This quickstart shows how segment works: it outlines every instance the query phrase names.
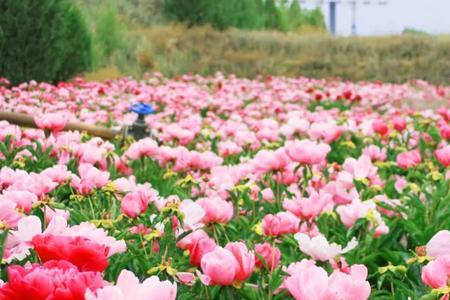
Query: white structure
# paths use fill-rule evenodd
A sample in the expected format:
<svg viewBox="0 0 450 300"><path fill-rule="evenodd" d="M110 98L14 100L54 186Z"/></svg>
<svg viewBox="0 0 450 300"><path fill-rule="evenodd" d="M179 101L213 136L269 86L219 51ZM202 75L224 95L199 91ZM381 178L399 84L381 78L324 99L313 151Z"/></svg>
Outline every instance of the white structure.
<svg viewBox="0 0 450 300"><path fill-rule="evenodd" d="M352 27L352 35L357 35L357 23L356 19L357 11L357 5L387 5L389 1L385 0L299 0L302 4L309 3L313 3L317 5L321 5L325 3L329 3L329 27L330 31L334 36L336 33L336 15L337 5L343 4L347 4L351 5L352 12L351 17L352 15L352 23L351 21Z"/></svg>

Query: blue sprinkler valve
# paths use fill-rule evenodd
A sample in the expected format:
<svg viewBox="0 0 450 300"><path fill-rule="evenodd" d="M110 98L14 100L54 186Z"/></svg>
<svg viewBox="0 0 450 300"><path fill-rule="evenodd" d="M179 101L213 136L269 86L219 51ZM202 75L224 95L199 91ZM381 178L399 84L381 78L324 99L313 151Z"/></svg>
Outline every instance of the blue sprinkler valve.
<svg viewBox="0 0 450 300"><path fill-rule="evenodd" d="M156 111L151 105L143 103L135 103L137 104L132 104L129 109L133 112L138 114L138 117L129 130L129 133L133 136L135 140L139 140L144 138L148 136L150 136L150 130L146 123L145 122L145 116L156 112Z"/></svg>

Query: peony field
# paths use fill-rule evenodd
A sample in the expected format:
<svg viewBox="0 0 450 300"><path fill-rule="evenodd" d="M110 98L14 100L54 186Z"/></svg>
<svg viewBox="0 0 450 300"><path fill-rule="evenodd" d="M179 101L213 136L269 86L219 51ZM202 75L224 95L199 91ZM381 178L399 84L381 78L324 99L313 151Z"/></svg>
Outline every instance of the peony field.
<svg viewBox="0 0 450 300"><path fill-rule="evenodd" d="M154 72L141 80L126 78L96 82L79 78L56 84L29 82L12 87L6 79L0 79L0 111L24 114L34 121L31 126L0 119L0 300L230 300L234 299L257 300L364 300L368 299L423 300L450 300L450 86L436 86L421 80L400 84L378 82L350 82L337 79L318 79L265 76L249 79L218 73L212 76L186 75L170 78ZM75 123L116 133L109 137L68 125ZM142 136L134 135L133 127L140 119L146 130Z"/></svg>

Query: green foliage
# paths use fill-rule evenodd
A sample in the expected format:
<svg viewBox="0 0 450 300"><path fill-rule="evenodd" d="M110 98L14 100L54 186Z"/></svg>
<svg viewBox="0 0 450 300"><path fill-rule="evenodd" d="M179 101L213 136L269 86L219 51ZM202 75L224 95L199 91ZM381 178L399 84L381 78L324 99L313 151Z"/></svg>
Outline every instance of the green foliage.
<svg viewBox="0 0 450 300"><path fill-rule="evenodd" d="M91 38L83 17L77 7L70 0L5 0L0 3L0 76L7 77L15 85L29 80L57 82L69 79L75 75L91 68Z"/></svg>
<svg viewBox="0 0 450 300"><path fill-rule="evenodd" d="M114 6L110 6L100 17L96 25L96 33L95 37L96 41L100 47L102 54L106 59L110 59L117 49L119 49L124 45L124 41L122 39L122 32L117 10Z"/></svg>
<svg viewBox="0 0 450 300"><path fill-rule="evenodd" d="M185 22L190 26L198 24L204 24L207 18L208 8L208 0L164 0L164 12L167 17L178 21Z"/></svg>
<svg viewBox="0 0 450 300"><path fill-rule="evenodd" d="M324 25L322 14L318 15L316 11L302 11L302 14L298 14L291 18L292 15L288 13L289 7L286 0L279 3L274 0L218 0L214 1L202 0L164 0L164 12L167 17L174 20L187 23L189 26L205 24L210 24L217 28L222 30L231 27L260 30L261 29L275 29L283 32L297 29L299 23L322 28ZM321 20L316 19L321 17Z"/></svg>

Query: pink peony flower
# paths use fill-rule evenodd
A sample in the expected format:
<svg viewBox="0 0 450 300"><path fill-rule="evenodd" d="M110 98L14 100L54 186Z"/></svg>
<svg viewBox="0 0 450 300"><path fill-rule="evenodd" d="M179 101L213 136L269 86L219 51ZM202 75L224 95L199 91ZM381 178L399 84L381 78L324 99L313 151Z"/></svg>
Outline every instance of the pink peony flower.
<svg viewBox="0 0 450 300"><path fill-rule="evenodd" d="M280 212L275 215L269 214L264 217L262 223L262 227L264 235L269 236L278 236L284 234L295 233L299 231L300 219L290 212Z"/></svg>
<svg viewBox="0 0 450 300"><path fill-rule="evenodd" d="M387 152L386 148L379 149L381 148L375 145L369 145L369 146L363 149L363 155L369 156L372 161L385 161L387 157Z"/></svg>
<svg viewBox="0 0 450 300"><path fill-rule="evenodd" d="M172 283L168 280L162 281L157 277L153 276L144 280L141 284L138 278L131 272L127 270L122 270L118 277L116 285L103 287L95 291L87 290L86 293L86 300L125 300L129 299L138 300L175 300L177 293L177 287L176 283Z"/></svg>
<svg viewBox="0 0 450 300"><path fill-rule="evenodd" d="M109 172L100 171L92 165L83 163L79 165L78 171L80 176L73 175L71 185L80 193L85 195L91 193L94 188L100 188L104 186L108 183L109 179Z"/></svg>
<svg viewBox="0 0 450 300"><path fill-rule="evenodd" d="M125 157L132 160L136 160L142 157L154 157L158 153L159 147L158 149L158 144L153 140L149 138L145 138L138 141L134 143L128 148L124 154L124 158Z"/></svg>
<svg viewBox="0 0 450 300"><path fill-rule="evenodd" d="M232 219L233 215L233 203L229 202L218 197L212 198L202 198L196 202L204 209L205 213L202 221L206 224L211 223L228 223Z"/></svg>
<svg viewBox="0 0 450 300"><path fill-rule="evenodd" d="M216 249L217 247L215 241L208 236L203 230L198 230L191 233L182 239L177 243L177 247L178 247L184 250L189 250L190 256L190 262L192 265L199 266L204 255Z"/></svg>
<svg viewBox="0 0 450 300"><path fill-rule="evenodd" d="M63 130L67 124L68 122L68 118L62 114L60 113L50 113L48 114L47 114L35 117L35 119L34 120L39 129L53 131L51 132L56 133Z"/></svg>
<svg viewBox="0 0 450 300"><path fill-rule="evenodd" d="M445 147L438 149L435 151L435 155L437 159L443 166L448 167L450 166L450 145L446 145Z"/></svg>
<svg viewBox="0 0 450 300"><path fill-rule="evenodd" d="M315 265L314 262L305 259L300 262L291 264L286 271L290 275L284 280L283 285L296 300L307 300L311 299L326 300L350 300L357 299L366 300L370 295L371 290L370 285L366 280L367 274L367 268L362 265L355 265L350 268L349 274L335 270L329 278L325 270Z"/></svg>
<svg viewBox="0 0 450 300"><path fill-rule="evenodd" d="M403 117L397 116L392 119L393 125L395 129L396 130L400 132L401 132L406 129L407 124L405 119Z"/></svg>
<svg viewBox="0 0 450 300"><path fill-rule="evenodd" d="M371 291L370 284L366 280L368 271L364 265L354 265L350 267L350 272L348 273L341 272L337 270L333 272L329 279L329 284L328 299L333 299L340 300L338 299L353 300L351 299L365 300L369 298Z"/></svg>
<svg viewBox="0 0 450 300"><path fill-rule="evenodd" d="M238 266L235 277L235 280L239 281L243 281L250 277L253 272L255 264L255 257L254 253L248 250L246 245L242 242L234 242L228 243L225 247L225 249L230 251L234 256L238 262Z"/></svg>
<svg viewBox="0 0 450 300"><path fill-rule="evenodd" d="M404 152L399 154L396 159L397 165L403 169L408 169L408 168L416 166L421 163L422 159L419 151L417 150L411 150L413 151Z"/></svg>
<svg viewBox="0 0 450 300"><path fill-rule="evenodd" d="M283 201L283 208L290 212L294 214L298 217L302 219L309 220L313 219L321 214L326 207L333 202L332 195L324 191L317 192L312 189L309 192L309 197L304 198L302 197L291 200L287 199Z"/></svg>
<svg viewBox="0 0 450 300"><path fill-rule="evenodd" d="M426 247L426 255L429 256L437 258L443 256L450 255L450 231L446 230L441 230L433 236L427 244Z"/></svg>
<svg viewBox="0 0 450 300"><path fill-rule="evenodd" d="M16 209L17 205L14 201L3 199L5 200L0 200L0 229L16 227L21 217L21 216Z"/></svg>
<svg viewBox="0 0 450 300"><path fill-rule="evenodd" d="M262 257L265 261L261 261L259 257L255 254L255 265L259 267L263 267L267 266L267 268L271 271L272 271L277 268L278 265L280 260L281 254L280 250L275 247L273 247L267 242L264 243L255 245L255 253Z"/></svg>
<svg viewBox="0 0 450 300"><path fill-rule="evenodd" d="M156 193L147 185L146 185L135 188L134 191L128 193L121 201L121 210L127 217L135 218L146 211L149 203L156 199Z"/></svg>
<svg viewBox="0 0 450 300"><path fill-rule="evenodd" d="M372 178L376 176L378 168L373 165L369 156L363 155L357 159L351 158L347 158L344 162L342 166L345 172L352 175L353 179L357 179ZM343 171L339 175L338 179L342 178L343 175L345 175Z"/></svg>
<svg viewBox="0 0 450 300"><path fill-rule="evenodd" d="M448 282L450 279L450 256L447 252L448 255L439 257L435 260L428 263L422 270L422 275L421 277L423 282L429 286L434 289L446 287Z"/></svg>
<svg viewBox="0 0 450 300"><path fill-rule="evenodd" d="M285 149L288 156L294 161L302 164L306 164L310 165L319 164L326 162L326 158L327 154L331 151L331 147L327 144L322 143L318 143L310 140L297 140L295 141L290 141L286 142Z"/></svg>
<svg viewBox="0 0 450 300"><path fill-rule="evenodd" d="M321 300L330 299L332 298L327 298L328 286L328 275L325 270L315 265L316 264L312 261L304 259L300 262L289 265L287 272L291 275L284 280L283 285L296 300L305 300L316 299Z"/></svg>
<svg viewBox="0 0 450 300"><path fill-rule="evenodd" d="M40 173L40 174L49 178L54 182L59 183L59 184L65 182L69 180L73 174L69 171L67 170L67 166L65 165L56 165L54 166L46 169Z"/></svg>
<svg viewBox="0 0 450 300"><path fill-rule="evenodd" d="M381 119L377 119L372 122L372 126L373 130L381 135L385 135L387 134L389 129L388 128L387 124L382 120Z"/></svg>
<svg viewBox="0 0 450 300"><path fill-rule="evenodd" d="M264 173L272 171L280 171L284 169L289 163L289 159L286 155L282 150L279 149L275 151L264 150L260 150L255 156L252 161L252 164L257 172Z"/></svg>
<svg viewBox="0 0 450 300"><path fill-rule="evenodd" d="M3 195L0 195L0 201L11 201L15 203L16 203L18 209L22 209L25 213L30 213L33 204L37 202L38 201L38 197L34 194L30 192L26 191L20 191L8 190L3 192Z"/></svg>
<svg viewBox="0 0 450 300"><path fill-rule="evenodd" d="M212 285L220 285L225 286L232 285L235 279L236 274L239 272L240 268L239 263L236 259L232 252L226 249L218 247L216 249L206 254L202 257L201 264L201 268L204 275L208 277L209 280Z"/></svg>

